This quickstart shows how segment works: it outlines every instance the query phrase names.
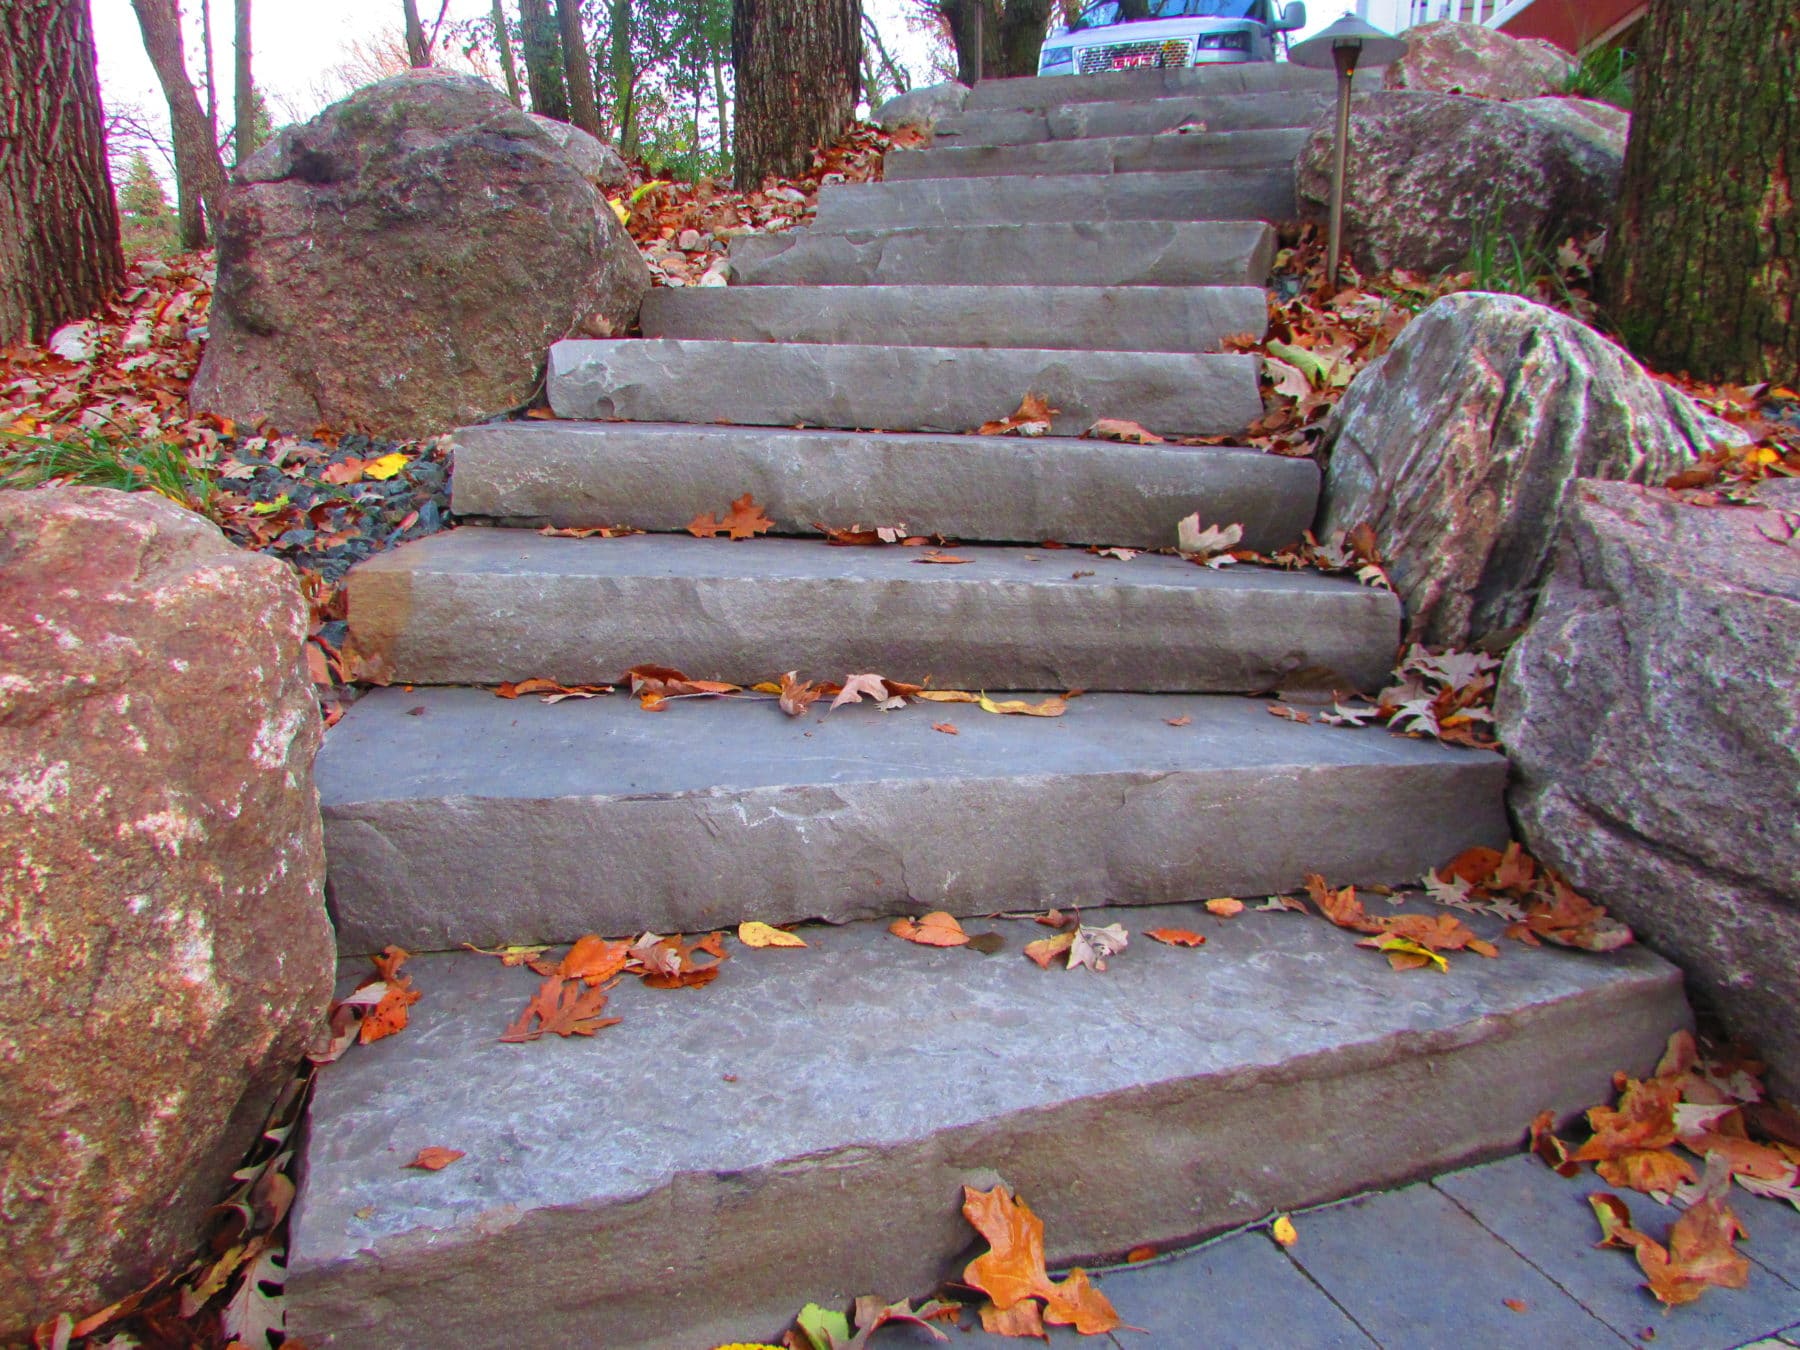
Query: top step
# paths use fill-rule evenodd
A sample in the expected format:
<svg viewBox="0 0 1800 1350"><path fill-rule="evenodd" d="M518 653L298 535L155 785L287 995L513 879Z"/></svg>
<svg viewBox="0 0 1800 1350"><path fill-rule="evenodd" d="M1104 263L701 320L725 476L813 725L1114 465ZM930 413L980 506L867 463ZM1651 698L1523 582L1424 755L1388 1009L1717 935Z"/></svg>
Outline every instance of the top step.
<svg viewBox="0 0 1800 1350"><path fill-rule="evenodd" d="M1117 71L1091 75L1013 78L982 81L972 89L964 105L964 112L1027 109L1040 110L1063 104L1102 102L1138 102L1173 96L1216 95L1279 92L1313 93L1335 89L1335 73L1279 62L1146 70ZM1373 84L1366 75L1357 84Z"/></svg>
<svg viewBox="0 0 1800 1350"><path fill-rule="evenodd" d="M1136 102L1100 102L1059 105L1041 110L1000 110L964 113L937 123L931 144L936 148L1034 144L1055 141L1160 134L1187 127L1213 132L1264 130L1315 126L1331 111L1331 95L1321 92L1214 95L1159 98Z"/></svg>

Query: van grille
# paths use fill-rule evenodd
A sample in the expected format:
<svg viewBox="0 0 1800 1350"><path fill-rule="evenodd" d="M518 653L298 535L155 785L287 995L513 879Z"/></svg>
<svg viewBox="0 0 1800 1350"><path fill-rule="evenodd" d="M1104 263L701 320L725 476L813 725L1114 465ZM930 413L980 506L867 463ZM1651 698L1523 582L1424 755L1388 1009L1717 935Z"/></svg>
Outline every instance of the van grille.
<svg viewBox="0 0 1800 1350"><path fill-rule="evenodd" d="M1160 42L1150 41L1111 44L1085 49L1079 55L1081 74L1089 74L1109 71L1115 68L1115 60L1122 58L1151 67L1166 68L1186 67L1190 64L1191 44L1185 40L1172 39Z"/></svg>

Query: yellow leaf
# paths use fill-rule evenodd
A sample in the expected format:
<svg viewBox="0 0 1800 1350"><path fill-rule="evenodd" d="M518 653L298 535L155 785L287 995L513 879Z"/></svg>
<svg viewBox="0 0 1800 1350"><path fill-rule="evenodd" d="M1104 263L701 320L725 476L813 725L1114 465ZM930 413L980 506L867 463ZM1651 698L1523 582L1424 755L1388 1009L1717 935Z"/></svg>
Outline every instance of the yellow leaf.
<svg viewBox="0 0 1800 1350"><path fill-rule="evenodd" d="M970 692L951 690L921 690L914 696L927 701L953 703L975 703L979 701L978 696Z"/></svg>
<svg viewBox="0 0 1800 1350"><path fill-rule="evenodd" d="M1444 957L1419 943L1407 938L1389 935L1378 940L1368 939L1358 945L1370 945L1387 954L1394 969L1415 969L1430 964L1446 972L1448 968L1448 962Z"/></svg>
<svg viewBox="0 0 1800 1350"><path fill-rule="evenodd" d="M1245 908L1243 902L1233 897L1221 897L1206 901L1204 907L1213 915L1224 918L1233 917L1242 913Z"/></svg>
<svg viewBox="0 0 1800 1350"><path fill-rule="evenodd" d="M759 921L747 921L740 924L737 935L739 940L748 946L758 948L774 947L803 948L808 945L805 941L793 934Z"/></svg>
<svg viewBox="0 0 1800 1350"><path fill-rule="evenodd" d="M363 468L363 476L369 479L384 480L393 478L405 467L408 461L404 453L394 452L366 462Z"/></svg>
<svg viewBox="0 0 1800 1350"><path fill-rule="evenodd" d="M751 686L751 691L771 695L779 695L783 692L782 687L779 683L765 681Z"/></svg>
<svg viewBox="0 0 1800 1350"><path fill-rule="evenodd" d="M608 200L609 205L615 214L621 225L629 224L630 212L621 199L613 198Z"/></svg>
<svg viewBox="0 0 1800 1350"><path fill-rule="evenodd" d="M1278 1244L1284 1247L1291 1247L1297 1240L1297 1231L1290 1217L1284 1214L1278 1217L1272 1226L1271 1235Z"/></svg>
<svg viewBox="0 0 1800 1350"><path fill-rule="evenodd" d="M1021 700L994 701L984 693L976 700L983 711L995 714L1014 714L1038 717L1057 717L1063 715L1067 708L1067 700L1059 696L1047 699L1041 703L1033 705Z"/></svg>
<svg viewBox="0 0 1800 1350"><path fill-rule="evenodd" d="M1750 457L1752 463L1761 466L1767 466L1779 462L1780 456L1772 447L1762 446L1753 451Z"/></svg>
<svg viewBox="0 0 1800 1350"><path fill-rule="evenodd" d="M273 515L286 508L290 503L290 498L288 494L284 493L272 502L263 502L253 503L251 507L252 513L258 515Z"/></svg>

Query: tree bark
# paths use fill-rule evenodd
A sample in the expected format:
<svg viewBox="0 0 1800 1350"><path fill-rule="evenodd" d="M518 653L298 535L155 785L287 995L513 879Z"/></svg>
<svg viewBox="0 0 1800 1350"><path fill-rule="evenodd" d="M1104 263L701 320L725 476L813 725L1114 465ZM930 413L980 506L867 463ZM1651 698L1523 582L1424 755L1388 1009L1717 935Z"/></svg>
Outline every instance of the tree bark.
<svg viewBox="0 0 1800 1350"><path fill-rule="evenodd" d="M259 136L257 124L260 106L253 75L252 46L252 0L234 0L234 161L241 165L257 148Z"/></svg>
<svg viewBox="0 0 1800 1350"><path fill-rule="evenodd" d="M496 39L509 99L516 108L523 108L523 103L516 64L508 30L502 0L492 0L492 14Z"/></svg>
<svg viewBox="0 0 1800 1350"><path fill-rule="evenodd" d="M638 150L638 129L636 111L636 73L632 54L633 20L632 0L610 0L609 29L610 78L613 96L613 118L620 154L634 157Z"/></svg>
<svg viewBox="0 0 1800 1350"><path fill-rule="evenodd" d="M404 33L409 62L415 68L428 67L431 63L418 6L416 0L403 0Z"/></svg>
<svg viewBox="0 0 1800 1350"><path fill-rule="evenodd" d="M564 77L557 24L549 9L549 0L518 0L527 79L533 112L559 121L570 122L570 112Z"/></svg>
<svg viewBox="0 0 1800 1350"><path fill-rule="evenodd" d="M206 243L208 216L216 221L223 207L224 175L218 147L187 72L177 0L132 0L149 56L168 103L175 151L178 203L183 247L196 249Z"/></svg>
<svg viewBox="0 0 1800 1350"><path fill-rule="evenodd" d="M218 115L217 86L210 0L200 0L200 8L203 48L203 83L205 95L203 107L207 123L216 146L218 139L217 131Z"/></svg>
<svg viewBox="0 0 1800 1350"><path fill-rule="evenodd" d="M837 140L851 122L859 91L862 51L861 0L734 0L732 22L733 65L737 81L734 129L735 177L740 189L753 189L766 176L795 176L809 168L812 148Z"/></svg>
<svg viewBox="0 0 1800 1350"><path fill-rule="evenodd" d="M731 109L724 76L724 64L716 54L712 60L713 85L719 120L720 152L723 159L730 161L732 152L731 137Z"/></svg>
<svg viewBox="0 0 1800 1350"><path fill-rule="evenodd" d="M120 228L106 156L94 42L87 0L8 0L0 6L0 87L9 92L0 102L0 346L22 338L41 342L63 324L96 310L123 280Z"/></svg>
<svg viewBox="0 0 1800 1350"><path fill-rule="evenodd" d="M1036 75L1040 50L1048 31L1055 0L934 0L933 7L947 22L957 54L958 80L971 85L979 78L1006 78ZM978 67L976 47L978 32L982 59Z"/></svg>
<svg viewBox="0 0 1800 1350"><path fill-rule="evenodd" d="M590 55L582 23L579 0L556 0L556 9L572 124L596 137L602 135L596 102Z"/></svg>
<svg viewBox="0 0 1800 1350"><path fill-rule="evenodd" d="M1800 209L1795 205L1800 148L1800 0L1761 0L1748 4L1693 3L1689 0L1652 0L1639 52L1634 111L1616 226L1603 271L1611 317L1630 348L1654 366L1709 381L1794 383L1800 380Z"/></svg>

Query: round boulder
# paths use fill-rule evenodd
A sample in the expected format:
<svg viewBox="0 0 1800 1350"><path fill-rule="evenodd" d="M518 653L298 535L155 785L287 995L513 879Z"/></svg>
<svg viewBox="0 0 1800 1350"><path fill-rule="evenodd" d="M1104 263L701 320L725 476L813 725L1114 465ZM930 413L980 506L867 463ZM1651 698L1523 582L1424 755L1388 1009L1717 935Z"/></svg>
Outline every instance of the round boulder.
<svg viewBox="0 0 1800 1350"><path fill-rule="evenodd" d="M968 86L953 81L908 91L886 101L874 112L872 120L889 133L909 128L930 135L939 121L961 112L971 91Z"/></svg>
<svg viewBox="0 0 1800 1350"><path fill-rule="evenodd" d="M1484 24L1441 20L1406 30L1407 53L1402 59L1387 66L1383 81L1387 89L1456 93L1501 100L1528 99L1560 92L1575 68L1574 58L1553 44L1539 40L1519 40Z"/></svg>
<svg viewBox="0 0 1800 1350"><path fill-rule="evenodd" d="M219 227L219 273L205 355L189 394L192 404L252 428L267 420L283 430L307 433L321 424L401 439L429 435L524 404L539 386L548 345L568 336L620 336L630 328L650 279L647 267L585 167L540 125L475 77L425 69L372 84L275 138L238 170Z"/></svg>
<svg viewBox="0 0 1800 1350"><path fill-rule="evenodd" d="M0 493L0 965L0 1344L59 1312L91 1313L194 1254L208 1209L220 1199L328 1006L335 951L324 902L322 830L310 766L322 732L311 688L300 667L307 612L289 567L232 546L212 524L156 495L76 488Z"/></svg>
<svg viewBox="0 0 1800 1350"><path fill-rule="evenodd" d="M612 146L583 130L568 123L533 113L528 115L564 152L588 181L602 191L622 187L629 181L630 171L625 161Z"/></svg>

